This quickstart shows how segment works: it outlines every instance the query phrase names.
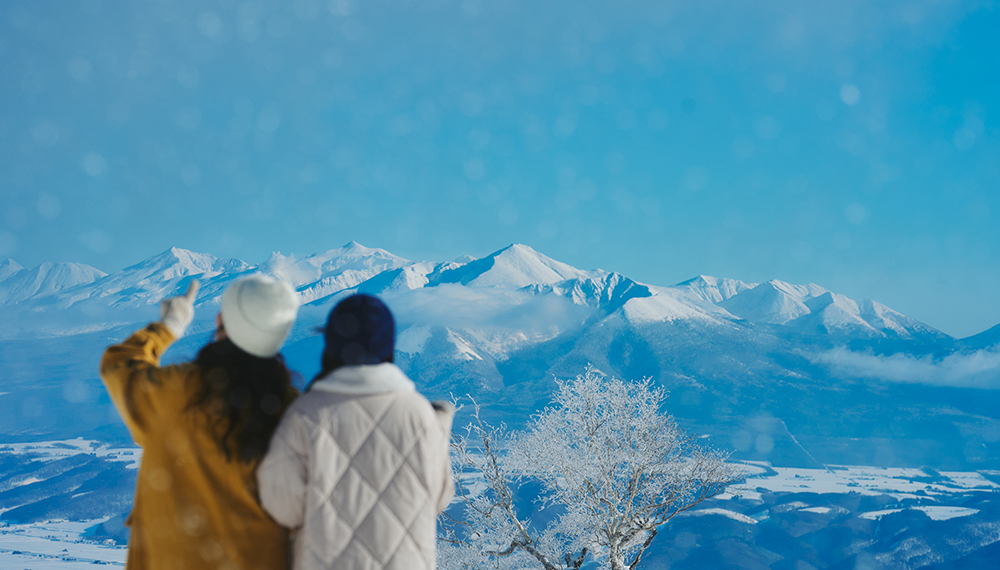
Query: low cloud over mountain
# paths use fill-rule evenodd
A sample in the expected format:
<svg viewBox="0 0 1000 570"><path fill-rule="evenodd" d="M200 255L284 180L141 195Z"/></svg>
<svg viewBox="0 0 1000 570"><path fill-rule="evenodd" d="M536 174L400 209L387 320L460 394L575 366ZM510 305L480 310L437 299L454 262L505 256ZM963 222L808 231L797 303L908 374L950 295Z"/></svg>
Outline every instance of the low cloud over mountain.
<svg viewBox="0 0 1000 570"><path fill-rule="evenodd" d="M954 353L941 358L935 358L931 355L917 356L901 353L886 355L877 355L870 352L856 352L843 347L807 355L812 361L831 368L836 374L860 378L876 379L894 382L995 390L1000 388L1000 348L984 349L969 353Z"/></svg>

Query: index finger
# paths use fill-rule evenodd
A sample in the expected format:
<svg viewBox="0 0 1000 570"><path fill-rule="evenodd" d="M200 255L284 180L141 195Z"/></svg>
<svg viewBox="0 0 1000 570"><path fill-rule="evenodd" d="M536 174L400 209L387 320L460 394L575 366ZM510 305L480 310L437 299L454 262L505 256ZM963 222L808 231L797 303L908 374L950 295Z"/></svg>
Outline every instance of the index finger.
<svg viewBox="0 0 1000 570"><path fill-rule="evenodd" d="M185 298L193 302L196 298L200 286L200 282L196 279L193 279L190 283L186 292L184 295Z"/></svg>

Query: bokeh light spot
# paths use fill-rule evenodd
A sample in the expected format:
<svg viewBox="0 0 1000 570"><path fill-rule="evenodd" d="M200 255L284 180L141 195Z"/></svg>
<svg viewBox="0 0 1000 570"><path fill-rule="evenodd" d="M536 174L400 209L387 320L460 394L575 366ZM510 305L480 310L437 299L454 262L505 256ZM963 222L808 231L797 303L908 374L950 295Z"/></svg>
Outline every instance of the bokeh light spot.
<svg viewBox="0 0 1000 570"><path fill-rule="evenodd" d="M107 162L103 156L95 152L91 152L84 155L80 163L81 167L85 173L91 176L97 176L101 174L106 170Z"/></svg>
<svg viewBox="0 0 1000 570"><path fill-rule="evenodd" d="M860 101L861 95L860 89L856 85L850 84L844 84L840 90L840 97L843 102L844 103L851 106L855 105Z"/></svg>

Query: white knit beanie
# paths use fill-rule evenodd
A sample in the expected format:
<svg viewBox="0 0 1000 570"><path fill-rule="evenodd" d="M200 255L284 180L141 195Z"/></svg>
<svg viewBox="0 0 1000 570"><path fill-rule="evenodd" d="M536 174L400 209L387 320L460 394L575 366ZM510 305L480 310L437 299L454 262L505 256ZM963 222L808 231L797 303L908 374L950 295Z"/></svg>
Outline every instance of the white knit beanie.
<svg viewBox="0 0 1000 570"><path fill-rule="evenodd" d="M249 354L262 358L269 358L278 353L294 322L299 305L298 299L290 284L265 275L252 275L238 280L227 288L222 297L221 315L226 334L235 345Z"/></svg>

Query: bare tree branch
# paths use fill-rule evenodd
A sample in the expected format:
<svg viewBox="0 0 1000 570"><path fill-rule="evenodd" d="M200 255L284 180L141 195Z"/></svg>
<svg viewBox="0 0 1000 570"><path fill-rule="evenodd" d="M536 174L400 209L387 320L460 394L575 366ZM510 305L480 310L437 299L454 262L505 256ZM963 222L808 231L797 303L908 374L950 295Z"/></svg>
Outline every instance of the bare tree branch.
<svg viewBox="0 0 1000 570"><path fill-rule="evenodd" d="M650 377L636 382L617 380L589 366L573 380L560 381L552 403L531 419L524 431L508 433L503 425L493 428L481 419L479 405L473 400L473 420L462 437L453 440L456 471L473 482L456 484L457 493L466 504L467 525L450 524L441 568L452 570L477 566L474 558L485 556L496 569L520 570L540 563L544 570L580 569L588 556L610 570L636 570L664 522L716 495L743 478L742 470L727 461L728 455L704 448L661 410L667 393L653 386ZM533 480L543 487L535 508L554 509L550 524L540 533L518 515L511 486ZM461 539L455 531L464 528Z"/></svg>

